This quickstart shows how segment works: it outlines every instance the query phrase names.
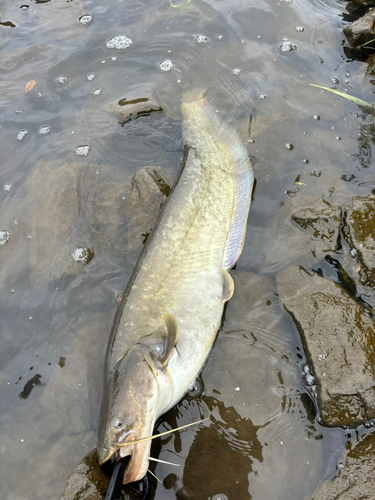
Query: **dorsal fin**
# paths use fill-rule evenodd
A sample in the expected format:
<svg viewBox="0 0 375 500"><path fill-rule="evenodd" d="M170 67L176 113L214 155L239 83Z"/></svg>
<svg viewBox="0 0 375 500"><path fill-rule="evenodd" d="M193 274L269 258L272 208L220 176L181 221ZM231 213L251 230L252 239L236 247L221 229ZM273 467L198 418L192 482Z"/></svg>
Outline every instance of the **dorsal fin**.
<svg viewBox="0 0 375 500"><path fill-rule="evenodd" d="M175 347L177 342L177 338L178 328L176 319L173 315L169 313L162 314L162 318L167 328L167 332L166 347L163 355L158 358L164 367L166 365Z"/></svg>
<svg viewBox="0 0 375 500"><path fill-rule="evenodd" d="M223 290L222 301L225 302L229 300L232 296L234 292L234 283L232 278L230 274L223 268L221 268L221 272L223 279Z"/></svg>

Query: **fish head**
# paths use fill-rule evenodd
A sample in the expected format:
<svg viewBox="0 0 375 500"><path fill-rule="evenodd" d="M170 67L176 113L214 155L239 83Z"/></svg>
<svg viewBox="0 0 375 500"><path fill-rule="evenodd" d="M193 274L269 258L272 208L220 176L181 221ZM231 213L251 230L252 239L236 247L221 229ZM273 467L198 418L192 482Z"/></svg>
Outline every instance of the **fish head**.
<svg viewBox="0 0 375 500"><path fill-rule="evenodd" d="M123 484L141 480L145 475L148 468L151 443L151 439L140 443L126 445L125 443L138 440L152 435L155 422L159 415L160 393L157 378L159 374L153 363L155 356L147 347L137 344L131 348L117 364L111 375L104 383L98 434L98 445L97 450L99 465L112 458L118 460L123 457L131 456L124 473Z"/></svg>

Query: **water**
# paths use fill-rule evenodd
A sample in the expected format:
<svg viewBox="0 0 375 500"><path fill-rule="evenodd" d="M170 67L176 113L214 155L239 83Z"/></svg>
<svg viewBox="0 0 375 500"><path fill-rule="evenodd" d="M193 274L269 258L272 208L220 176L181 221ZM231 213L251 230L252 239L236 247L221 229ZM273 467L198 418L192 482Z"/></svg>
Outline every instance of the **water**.
<svg viewBox="0 0 375 500"><path fill-rule="evenodd" d="M190 491L194 498L310 499L319 481L333 476L348 436L356 440L354 431L322 428L317 420L310 385L303 386L306 361L296 328L279 303L274 283L274 275L292 262L311 267L315 261L296 241L296 230L288 223L290 211L314 196L324 197L334 204L343 205L349 196L367 194L375 188L373 158L373 117L355 104L308 85L314 83L347 92L372 103L372 77L361 62L348 60L341 30L346 4L316 0L285 1L259 0L253 5L245 0L205 1L106 2L74 0L70 2L34 2L21 5L10 1L3 9L3 19L14 24L1 26L0 66L6 76L0 80L1 146L0 197L0 302L2 307L0 329L0 481L3 500L60 498L66 480L83 457L95 446L100 397L103 356L115 307L114 293L124 288L133 267L125 252L127 243L124 205L132 173L141 166L156 165L177 172L183 148L179 107L182 94L194 88L207 89L207 96L223 119L233 123L246 143L257 181L243 254L236 271L254 273L268 281L258 296L249 302L250 316L240 321L233 311L202 372L203 393L187 395L158 425L159 432L209 415L212 422L167 437L154 445L154 456L182 464L178 470L161 463L150 467L163 482L153 484L155 499L186 498ZM164 109L123 124L118 103L145 98L155 102ZM92 249L94 258L84 266L71 255L78 249ZM357 283L357 289L374 308L373 293ZM346 268L345 249L334 257ZM25 85L34 79L35 86L26 93ZM235 293L245 294L246 286Z"/></svg>

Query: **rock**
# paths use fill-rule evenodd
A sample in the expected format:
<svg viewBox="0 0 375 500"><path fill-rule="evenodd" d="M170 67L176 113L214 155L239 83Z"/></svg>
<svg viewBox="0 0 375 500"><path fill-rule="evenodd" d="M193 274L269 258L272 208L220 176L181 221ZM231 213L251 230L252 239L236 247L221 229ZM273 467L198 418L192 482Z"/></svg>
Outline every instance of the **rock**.
<svg viewBox="0 0 375 500"><path fill-rule="evenodd" d="M84 273L86 268L84 264L75 261L72 255L77 248L87 248L92 249L96 258L109 258L117 262L124 256L125 238L125 195L129 187L129 177L124 171L114 166L101 166L84 163L60 164L56 162L39 161L32 169L25 183L25 195L20 203L12 197L3 205L2 218L11 235L8 244L3 248L0 269L1 282L11 281L19 275L21 271L28 273L32 286L39 286L65 275L78 275Z"/></svg>
<svg viewBox="0 0 375 500"><path fill-rule="evenodd" d="M352 449L344 452L341 462L341 467L337 476L331 480L324 483L318 488L313 497L313 500L371 500L374 498L375 482L375 434L371 434L366 437Z"/></svg>
<svg viewBox="0 0 375 500"><path fill-rule="evenodd" d="M226 309L224 323L201 375L204 391L198 406L205 415L211 415L211 422L209 426L202 425L197 431L197 436L191 445L191 438L187 438L184 449L184 437L181 455L186 457L183 479L183 485L191 492L194 499L216 498L220 492L231 499L251 498L255 500L273 499L284 500L291 498L311 498L323 466L320 432L304 402L300 389L298 365L290 362L290 351L293 340L288 334L274 293L275 287L270 279L241 271L231 271L235 287L235 292ZM180 402L177 409L178 414L189 410L186 399ZM175 453L172 443L163 447L164 452ZM176 427L180 422L172 422Z"/></svg>
<svg viewBox="0 0 375 500"><path fill-rule="evenodd" d="M292 316L302 336L306 351L318 379L318 398L321 411L322 422L328 426L357 425L375 417L375 359L374 355L375 323L368 315L363 307L347 294L340 286L313 273L309 273L301 267L291 266L277 274L278 291L285 308Z"/></svg>
<svg viewBox="0 0 375 500"><path fill-rule="evenodd" d="M344 211L344 222L343 233L351 248L352 256L357 257L359 264L359 280L362 284L375 286L375 195L371 194L366 196L356 196L350 199L346 205Z"/></svg>
<svg viewBox="0 0 375 500"><path fill-rule="evenodd" d="M144 97L140 97L142 98L130 99L124 98L117 101L111 103L104 108L104 110L114 115L121 125L123 125L129 121L136 118L140 116L148 115L153 112L159 111L163 111L162 107L151 99Z"/></svg>
<svg viewBox="0 0 375 500"><path fill-rule="evenodd" d="M291 217L299 226L310 234L309 246L313 254L319 259L323 258L326 253L330 251L335 252L339 249L339 243L341 220L341 208L337 206L333 206L324 200L318 204L310 208L302 209L292 213Z"/></svg>
<svg viewBox="0 0 375 500"><path fill-rule="evenodd" d="M110 478L103 471L98 463L96 449L92 449L89 453L80 463L67 482L67 487L59 500L103 500L105 497L108 489ZM128 488L121 492L121 496L119 500L139 500L139 495Z"/></svg>
<svg viewBox="0 0 375 500"><path fill-rule="evenodd" d="M142 167L135 172L132 178L130 191L126 197L125 208L125 212L127 224L127 255L129 264L134 265L139 255L140 250L150 234L158 218L161 208L162 208L176 177L176 173L165 168L159 167Z"/></svg>
<svg viewBox="0 0 375 500"><path fill-rule="evenodd" d="M343 31L349 42L352 47L356 47L361 45L375 38L375 33L374 27L375 19L375 10L371 10L365 14L365 15L354 22L344 27Z"/></svg>
<svg viewBox="0 0 375 500"><path fill-rule="evenodd" d="M96 449L94 449L82 460L67 482L67 486L60 500L72 500L76 499L78 494L80 499L100 500L104 497L109 484L109 480L102 472L97 461Z"/></svg>

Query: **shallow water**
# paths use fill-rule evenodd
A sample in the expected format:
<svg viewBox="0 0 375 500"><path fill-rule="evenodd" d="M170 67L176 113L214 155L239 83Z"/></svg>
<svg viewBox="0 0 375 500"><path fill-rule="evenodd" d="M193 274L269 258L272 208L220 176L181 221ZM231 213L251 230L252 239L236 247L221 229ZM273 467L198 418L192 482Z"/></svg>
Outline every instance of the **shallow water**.
<svg viewBox="0 0 375 500"><path fill-rule="evenodd" d="M334 86L367 101L374 101L371 79L361 62L347 60L342 32L345 3L319 0L281 1L210 0L135 2L111 1L22 1L2 6L0 69L1 160L0 179L0 230L9 232L8 244L0 246L1 357L0 362L0 480L3 500L60 498L68 477L96 442L103 355L115 307L114 292L124 288L134 261L128 258L124 205L131 176L138 167L155 164L177 172L183 149L179 105L183 92L202 87L218 113L237 128L248 148L257 181L244 251L237 265L240 283L235 292L243 307L229 304L225 323L202 374L204 394L184 398L159 426L160 430L209 415L212 421L161 440L154 450L160 458L183 464L178 470L162 464L151 468L162 482L153 484L155 499L192 498L205 500L221 493L229 498L309 499L319 482L336 474L338 458L347 441L356 439L355 431L322 428L316 419L314 405L301 380L305 358L296 328L280 307L273 279L276 273L293 262L309 267L318 264L309 250L298 245L298 230L288 222L292 209L322 196L333 204L343 205L350 196L375 190L373 158L373 117L352 103L308 85ZM153 99L164 110L121 124L109 106L141 98ZM72 254L79 248L93 249L94 256L88 266L74 260ZM108 48L107 42L115 36L129 38L133 43L127 48ZM334 257L349 271L353 268L345 245ZM251 298L248 284L256 279L241 272L260 275L259 295ZM374 292L357 283L357 291L374 308ZM123 47L126 39L114 40Z"/></svg>

